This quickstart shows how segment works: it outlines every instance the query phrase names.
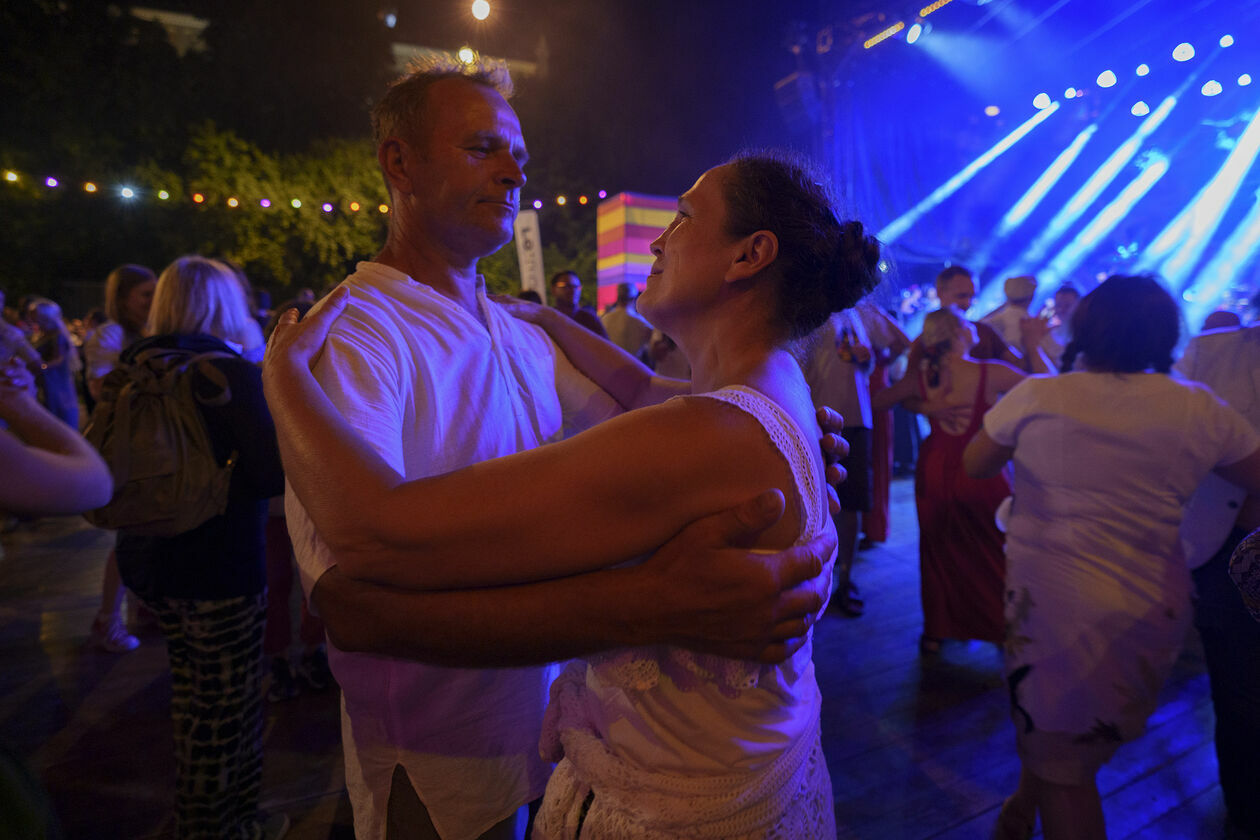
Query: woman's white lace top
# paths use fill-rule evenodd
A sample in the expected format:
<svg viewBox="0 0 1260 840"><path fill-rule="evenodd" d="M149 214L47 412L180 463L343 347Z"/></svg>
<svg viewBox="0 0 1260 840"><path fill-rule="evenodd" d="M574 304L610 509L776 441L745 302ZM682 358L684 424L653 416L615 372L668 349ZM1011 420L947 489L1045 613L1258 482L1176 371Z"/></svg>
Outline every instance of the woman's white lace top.
<svg viewBox="0 0 1260 840"><path fill-rule="evenodd" d="M594 787L596 799L585 819L583 836L602 837L812 837L817 825L830 825L830 792L818 742L819 695L811 660L812 643L806 643L791 659L776 666L695 653L669 646L624 649L571 665L553 687L542 738L543 756L562 763L548 788L547 803L536 837L562 836L547 833L559 810L571 809ZM830 526L816 436L806 435L788 413L759 392L740 385L698 396L723 401L756 418L792 470L801 521L800 542L808 541ZM564 786L565 806L555 802L561 791Z"/></svg>

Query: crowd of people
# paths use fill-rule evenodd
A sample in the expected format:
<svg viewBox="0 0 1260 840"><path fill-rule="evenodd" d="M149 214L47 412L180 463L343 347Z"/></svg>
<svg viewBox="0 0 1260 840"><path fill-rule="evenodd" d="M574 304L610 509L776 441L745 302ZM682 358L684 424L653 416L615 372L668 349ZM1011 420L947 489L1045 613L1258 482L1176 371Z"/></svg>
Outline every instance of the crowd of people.
<svg viewBox="0 0 1260 840"><path fill-rule="evenodd" d="M1053 291L1051 312L1035 316L1036 277L1006 278L1004 305L974 321L975 276L960 264L944 267L919 337L866 297L879 280L880 247L859 222L840 215L823 179L805 160L780 152L743 153L700 174L651 248L654 261L641 294L627 283L602 315L581 305L582 278L567 269L551 278L550 303L487 294L476 262L511 239L527 155L505 70L437 63L396 80L373 109L372 124L392 209L383 250L312 308L313 294L262 313L242 273L228 262L189 254L160 272L124 264L106 278L103 312L69 322L49 298L20 300L1 323L0 454L9 475L0 509L27 516L115 506L138 476L117 466L117 442L97 452L79 432L88 421L126 435L115 414L160 361L165 383L186 382L208 453L223 472L222 496L190 525L123 525L108 559L91 643L116 655L136 648L121 608L129 590L163 632L171 670L178 837L282 837L288 818L260 812L263 702L340 683L346 779L357 837L462 838L625 838L822 838L836 835L832 789L819 735L821 699L811 663L813 627L825 608L858 620L866 607L852 570L855 555L902 526L888 518L894 416L927 418L915 473L925 658L958 639L1002 646L1022 775L996 822L995 837L1030 838L1039 819L1049 840L1106 836L1095 774L1121 744L1140 736L1192 621L1203 638L1217 722L1216 744L1231 832L1259 837L1260 625L1250 614L1260 504L1260 324L1208 330L1184 347L1178 303L1153 276L1112 276L1085 294L1069 283ZM294 650L289 598L295 562L304 595L299 650Z"/></svg>

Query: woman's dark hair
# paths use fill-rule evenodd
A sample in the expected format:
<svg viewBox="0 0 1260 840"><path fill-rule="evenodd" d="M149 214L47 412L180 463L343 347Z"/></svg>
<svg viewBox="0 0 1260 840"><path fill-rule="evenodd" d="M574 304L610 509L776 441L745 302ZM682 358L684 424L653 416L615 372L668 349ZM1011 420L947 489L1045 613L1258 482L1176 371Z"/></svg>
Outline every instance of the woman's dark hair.
<svg viewBox="0 0 1260 840"><path fill-rule="evenodd" d="M761 230L773 231L778 240L778 255L772 267L780 279L777 317L791 339L803 337L822 325L832 312L850 308L878 283L879 243L866 234L860 221L838 219L833 198L823 179L805 159L776 149L740 153L729 161L725 189L728 233L740 238Z"/></svg>
<svg viewBox="0 0 1260 840"><path fill-rule="evenodd" d="M1071 323L1072 336L1063 353L1063 371L1071 370L1076 357L1083 353L1093 370L1122 373L1137 372L1153 369L1161 373L1169 373L1173 362L1173 350L1179 339L1181 316L1178 304L1154 275L1113 275L1080 300L1072 314Z"/></svg>

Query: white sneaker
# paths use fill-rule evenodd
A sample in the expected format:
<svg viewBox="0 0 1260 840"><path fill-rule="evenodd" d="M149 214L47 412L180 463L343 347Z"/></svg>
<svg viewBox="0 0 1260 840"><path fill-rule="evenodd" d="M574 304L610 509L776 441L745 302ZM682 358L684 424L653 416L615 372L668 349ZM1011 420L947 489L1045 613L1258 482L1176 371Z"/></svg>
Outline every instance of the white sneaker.
<svg viewBox="0 0 1260 840"><path fill-rule="evenodd" d="M108 617L98 614L91 627L90 641L93 646L105 652L119 654L135 650L140 644L139 639L128 633L120 617L116 615Z"/></svg>

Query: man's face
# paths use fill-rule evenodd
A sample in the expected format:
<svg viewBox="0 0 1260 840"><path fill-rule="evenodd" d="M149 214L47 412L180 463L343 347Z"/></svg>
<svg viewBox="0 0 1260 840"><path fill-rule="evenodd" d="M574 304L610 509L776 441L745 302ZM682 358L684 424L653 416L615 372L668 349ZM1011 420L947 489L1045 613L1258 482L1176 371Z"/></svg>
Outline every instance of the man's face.
<svg viewBox="0 0 1260 840"><path fill-rule="evenodd" d="M448 79L433 84L429 91L425 117L426 131L404 147L410 189L402 199L409 205L403 223L416 229L404 233L427 239L463 257L479 257L492 253L511 239L519 204L519 193L526 179L522 170L528 158L518 118L506 101L491 87L461 79Z"/></svg>
<svg viewBox="0 0 1260 840"><path fill-rule="evenodd" d="M976 293L974 282L964 275L955 275L938 288L938 296L942 307L949 306L955 306L965 313L971 306Z"/></svg>
<svg viewBox="0 0 1260 840"><path fill-rule="evenodd" d="M565 274L558 277L551 287L552 296L556 306L566 310L576 309L580 299L582 283L576 274Z"/></svg>

